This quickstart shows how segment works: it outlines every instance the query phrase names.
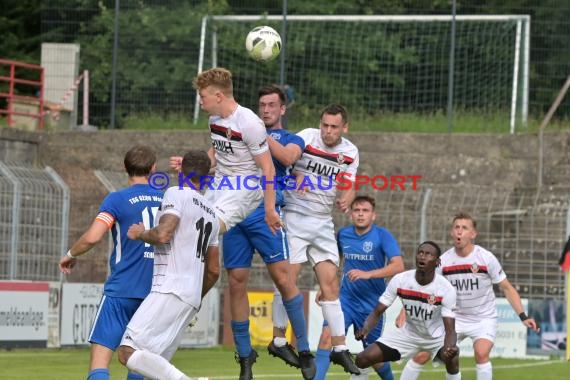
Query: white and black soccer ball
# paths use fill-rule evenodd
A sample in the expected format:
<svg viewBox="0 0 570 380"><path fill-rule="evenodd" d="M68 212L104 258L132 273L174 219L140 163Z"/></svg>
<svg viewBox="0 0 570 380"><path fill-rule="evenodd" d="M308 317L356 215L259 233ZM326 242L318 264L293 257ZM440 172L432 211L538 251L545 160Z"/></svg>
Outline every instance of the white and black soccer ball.
<svg viewBox="0 0 570 380"><path fill-rule="evenodd" d="M252 29L248 34L245 41L246 50L251 58L257 61L269 61L275 59L279 54L281 50L281 44L282 44L280 35L272 28L268 26L259 26Z"/></svg>

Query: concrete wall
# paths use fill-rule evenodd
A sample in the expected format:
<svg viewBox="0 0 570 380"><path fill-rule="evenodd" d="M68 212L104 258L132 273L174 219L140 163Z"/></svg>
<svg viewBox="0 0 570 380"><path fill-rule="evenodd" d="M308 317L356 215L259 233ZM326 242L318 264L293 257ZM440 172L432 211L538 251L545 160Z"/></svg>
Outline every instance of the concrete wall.
<svg viewBox="0 0 570 380"><path fill-rule="evenodd" d="M360 173L371 175L423 175L420 184L453 184L464 183L490 186L497 184L514 188L536 186L538 140L536 135L458 135L378 133L356 133L347 135L360 149ZM188 149L209 149L209 134L204 132L180 131L147 132L133 131L119 131L40 133L26 133L14 130L0 129L0 160L20 160L53 167L71 188L70 245L90 225L107 191L93 174L94 170L122 171L124 153L135 144L149 144L155 148L159 156L158 170L168 171L168 158L172 155L179 155ZM566 162L570 143L570 133L566 132L545 133L545 184L551 184L547 176ZM107 244L102 244L89 255L91 265L83 264L74 276L84 282L104 280L106 270ZM556 184L570 186L570 179L564 182L565 176L559 176Z"/></svg>

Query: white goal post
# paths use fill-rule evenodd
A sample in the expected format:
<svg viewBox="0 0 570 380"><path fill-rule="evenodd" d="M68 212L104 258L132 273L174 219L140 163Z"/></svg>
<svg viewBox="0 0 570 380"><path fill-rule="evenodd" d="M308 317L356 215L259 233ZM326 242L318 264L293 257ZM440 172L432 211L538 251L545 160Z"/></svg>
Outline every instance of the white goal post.
<svg viewBox="0 0 570 380"><path fill-rule="evenodd" d="M420 111L437 111L440 107L437 99L444 97L443 88L437 92L433 89L446 80L447 58L441 51L449 49L452 15L286 15L287 36L282 36L285 46L285 65L288 81L302 90L304 103L313 87L325 94L335 91L329 86L313 82L315 68L330 69L329 79L339 81L338 92L342 92L347 83L358 86L371 97L382 95L385 99L379 102L358 99L364 113L373 114L379 109L397 112L401 110L415 112L414 98L422 98L416 109ZM459 15L455 18L459 33L464 33L464 38L457 41L454 76L459 99L453 103L460 108L488 109L495 102L499 108L508 110L510 132L514 133L517 120L526 125L528 110L530 34L530 15ZM245 36L252 27L266 23L281 31L280 27L285 19L280 15L213 15L204 17L202 21L198 73L209 67L223 66L240 72L240 79L255 97L256 86L278 82L279 60L266 65L254 63L247 58L242 39L235 36ZM194 122L199 118L199 99L196 95ZM255 69L248 71L245 67L255 65ZM309 70L312 76L304 77ZM227 32L223 31L232 27L236 28ZM374 81L380 77L384 82ZM466 26L462 32L459 26Z"/></svg>

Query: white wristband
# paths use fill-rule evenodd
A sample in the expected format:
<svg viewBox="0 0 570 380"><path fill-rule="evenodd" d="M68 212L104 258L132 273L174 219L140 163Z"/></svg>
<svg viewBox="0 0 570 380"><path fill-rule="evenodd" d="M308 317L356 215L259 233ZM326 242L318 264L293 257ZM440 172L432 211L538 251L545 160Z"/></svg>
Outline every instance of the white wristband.
<svg viewBox="0 0 570 380"><path fill-rule="evenodd" d="M76 257L71 254L70 250L68 250L66 254L66 256L70 258L75 259Z"/></svg>

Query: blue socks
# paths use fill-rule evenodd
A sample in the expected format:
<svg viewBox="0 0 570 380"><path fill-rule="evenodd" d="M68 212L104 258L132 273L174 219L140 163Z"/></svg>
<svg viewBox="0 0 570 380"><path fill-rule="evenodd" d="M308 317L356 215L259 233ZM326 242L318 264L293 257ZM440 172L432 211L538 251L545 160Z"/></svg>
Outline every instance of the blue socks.
<svg viewBox="0 0 570 380"><path fill-rule="evenodd" d="M231 320L231 327L233 335L235 347L237 352L240 357L248 357L252 351L251 340L249 330L249 320L243 321L237 321Z"/></svg>
<svg viewBox="0 0 570 380"><path fill-rule="evenodd" d="M318 348L315 361L317 371L315 376L313 380L324 380L330 366L330 350L326 349Z"/></svg>
<svg viewBox="0 0 570 380"><path fill-rule="evenodd" d="M126 379L127 380L144 380L144 376L136 373L130 372L128 372Z"/></svg>
<svg viewBox="0 0 570 380"><path fill-rule="evenodd" d="M389 362L384 362L381 367L375 370L382 380L394 380L394 378L392 370Z"/></svg>
<svg viewBox="0 0 570 380"><path fill-rule="evenodd" d="M290 322L297 341L297 352L309 351L309 345L306 325L303 306L303 297L301 293L289 300L283 300L283 304L287 313Z"/></svg>
<svg viewBox="0 0 570 380"><path fill-rule="evenodd" d="M110 378L110 373L108 369L106 368L98 368L90 371L88 375L87 380L109 380Z"/></svg>

